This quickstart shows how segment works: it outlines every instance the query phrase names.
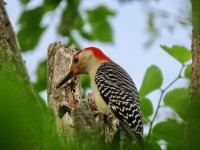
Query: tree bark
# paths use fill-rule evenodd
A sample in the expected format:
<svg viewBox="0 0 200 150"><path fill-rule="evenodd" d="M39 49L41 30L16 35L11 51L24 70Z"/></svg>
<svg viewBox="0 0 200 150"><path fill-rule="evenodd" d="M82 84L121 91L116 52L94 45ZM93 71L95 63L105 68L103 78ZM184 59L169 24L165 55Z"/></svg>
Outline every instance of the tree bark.
<svg viewBox="0 0 200 150"><path fill-rule="evenodd" d="M71 116L72 110L73 109L77 108L80 102L80 90L79 79L77 78L73 79L70 84L68 88L64 88L56 89L56 86L59 81L67 72L68 68L70 64L71 56L74 51L73 49L66 48L60 44L58 43L54 43L49 46L48 51L48 100L49 106L53 113L58 131L58 134L71 136L72 134L72 127L74 123Z"/></svg>
<svg viewBox="0 0 200 150"><path fill-rule="evenodd" d="M20 48L17 41L15 34L12 27L5 9L5 4L3 0L0 0L0 100L0 131L1 129L0 140L1 142L0 149L26 149L35 150L39 148L42 149L48 149L56 143L47 144L46 142L50 140L51 138L56 137L49 133L48 132L51 127L47 126L44 129L44 125L48 122L47 116L45 114L44 108L41 101L37 97L34 91L22 58ZM59 144L55 146L59 147ZM53 141L58 141L57 139Z"/></svg>
<svg viewBox="0 0 200 150"><path fill-rule="evenodd" d="M200 84L200 10L199 12L200 5L199 0L193 0L191 1L192 5L192 16L193 22L192 20L193 25L192 38L192 75L190 92L190 96L191 98L189 102L190 109L188 122L186 126L185 137L185 142L184 149L199 149L200 131Z"/></svg>
<svg viewBox="0 0 200 150"><path fill-rule="evenodd" d="M41 104L37 98L35 97L37 97L34 91L31 83L21 55L21 51L17 41L15 33L10 22L4 6L5 4L3 0L0 0L0 73L4 73L4 75L6 71L9 74L13 74L15 73L24 85L28 89L28 94L29 94L34 97L38 104L37 105L42 108L42 107L38 105L42 105Z"/></svg>

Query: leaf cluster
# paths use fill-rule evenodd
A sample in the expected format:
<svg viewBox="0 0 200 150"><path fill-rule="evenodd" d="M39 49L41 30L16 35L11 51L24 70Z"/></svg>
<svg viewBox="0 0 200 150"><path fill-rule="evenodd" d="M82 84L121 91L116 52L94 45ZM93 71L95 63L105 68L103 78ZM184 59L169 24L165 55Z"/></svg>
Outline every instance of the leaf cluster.
<svg viewBox="0 0 200 150"><path fill-rule="evenodd" d="M80 44L74 33L76 33L85 40L92 41L97 41L107 43L111 43L113 40L113 34L111 26L109 21L109 17L115 15L114 11L103 5L98 6L95 8L83 10L80 9L81 0L65 0L64 2L60 0L53 1L51 0L44 0L43 3L36 7L27 9L25 8L32 2L29 0L21 0L21 3L24 5L25 9L22 13L19 19L19 26L20 28L17 34L18 39L22 52L33 51L38 45L41 40L42 36L47 30L51 25L55 19L54 19L47 25L43 25L42 23L46 16L50 14L53 19L57 10L58 8L61 14L57 28L57 32L61 37L65 37L66 41L65 41L67 46L74 46L79 49L81 49ZM36 73L38 79L33 83L38 93L46 89L47 89L46 70L46 60L44 60L39 63ZM83 90L83 96L86 91L90 86L90 81L88 77L84 76L85 77L81 77L81 83ZM59 9L62 5L63 9ZM46 43L47 46L50 43Z"/></svg>

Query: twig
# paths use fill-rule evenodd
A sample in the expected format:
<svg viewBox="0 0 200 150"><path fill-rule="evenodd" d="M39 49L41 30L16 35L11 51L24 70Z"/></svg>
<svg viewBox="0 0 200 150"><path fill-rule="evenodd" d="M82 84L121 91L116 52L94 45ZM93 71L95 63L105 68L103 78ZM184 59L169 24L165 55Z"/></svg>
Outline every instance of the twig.
<svg viewBox="0 0 200 150"><path fill-rule="evenodd" d="M183 70L184 66L185 67L183 64L178 75L175 79L166 86L167 87L163 89L159 89L161 90L161 94L159 99L157 107L154 115L152 121L150 121L150 125L148 134L145 144L147 145L150 138L151 133L153 124L157 115L158 112L161 105L160 106L161 101L163 98L163 96L168 89L179 79L181 78L181 74Z"/></svg>

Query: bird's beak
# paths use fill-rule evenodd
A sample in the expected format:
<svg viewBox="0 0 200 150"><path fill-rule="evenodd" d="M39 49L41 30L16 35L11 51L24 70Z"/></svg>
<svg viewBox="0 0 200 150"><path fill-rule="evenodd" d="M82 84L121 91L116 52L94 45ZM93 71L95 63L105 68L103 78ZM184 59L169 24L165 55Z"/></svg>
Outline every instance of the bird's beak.
<svg viewBox="0 0 200 150"><path fill-rule="evenodd" d="M71 70L61 81L57 84L56 88L59 88L60 87L70 79L74 76L74 70Z"/></svg>
<svg viewBox="0 0 200 150"><path fill-rule="evenodd" d="M69 73L57 84L56 88L59 88L60 87L69 80L77 75L79 75L80 71L80 64L76 65L72 64L69 69Z"/></svg>

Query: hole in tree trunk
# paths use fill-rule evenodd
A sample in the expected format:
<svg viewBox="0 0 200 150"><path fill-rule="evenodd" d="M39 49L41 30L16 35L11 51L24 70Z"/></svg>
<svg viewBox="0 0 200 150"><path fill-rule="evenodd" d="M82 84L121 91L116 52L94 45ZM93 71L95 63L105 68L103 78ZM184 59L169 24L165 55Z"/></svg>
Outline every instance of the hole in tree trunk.
<svg viewBox="0 0 200 150"><path fill-rule="evenodd" d="M71 114L71 109L69 107L62 105L64 106L59 107L58 113L59 115L60 120L67 112L70 116Z"/></svg>

